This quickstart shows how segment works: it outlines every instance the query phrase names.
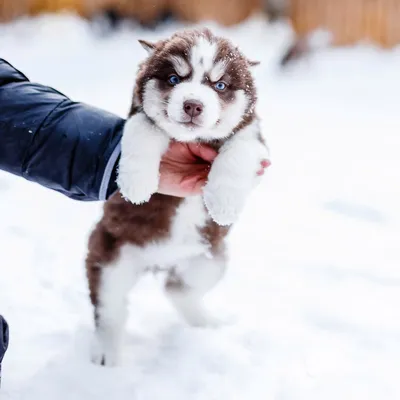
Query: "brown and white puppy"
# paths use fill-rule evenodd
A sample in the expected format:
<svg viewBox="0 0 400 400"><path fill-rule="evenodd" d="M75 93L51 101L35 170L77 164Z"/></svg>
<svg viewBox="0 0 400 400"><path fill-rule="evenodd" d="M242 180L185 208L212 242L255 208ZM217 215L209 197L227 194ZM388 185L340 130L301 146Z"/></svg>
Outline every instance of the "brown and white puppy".
<svg viewBox="0 0 400 400"><path fill-rule="evenodd" d="M152 269L166 272L165 292L174 306L188 323L196 327L218 323L203 309L202 298L223 276L226 263L224 240L231 225L235 222L245 203L246 198L259 181L256 175L261 160L266 158L267 150L260 134L259 122L255 114L256 90L250 70L252 63L226 39L216 37L208 30L179 32L171 38L154 44L141 42L149 53L148 58L140 65L130 113L122 138L118 180L120 190L105 204L103 217L91 235L86 263L91 299L95 309L96 330L93 345L93 361L105 365L115 365L118 361L127 313L126 297L129 291L144 272ZM202 196L179 198L157 194L160 161L171 140L212 144L219 152L211 168L208 181Z"/></svg>

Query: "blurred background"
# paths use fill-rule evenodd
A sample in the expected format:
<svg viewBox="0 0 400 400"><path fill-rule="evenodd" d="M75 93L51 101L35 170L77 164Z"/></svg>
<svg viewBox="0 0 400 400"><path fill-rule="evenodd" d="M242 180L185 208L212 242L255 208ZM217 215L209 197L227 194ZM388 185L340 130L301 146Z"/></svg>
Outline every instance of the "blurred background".
<svg viewBox="0 0 400 400"><path fill-rule="evenodd" d="M398 44L400 40L400 24L398 23L400 14L400 2L395 0L239 0L96 0L0 0L0 21L7 22L24 16L67 11L76 13L90 20L101 17L106 17L114 24L123 19L134 20L146 26L153 26L168 18L173 18L183 21L195 22L212 20L227 26L238 24L256 13L265 13L270 19L289 18L296 32L300 35L304 35L317 28L329 29L333 34L335 44L346 45L354 43L364 39L373 41L384 46L392 46Z"/></svg>
<svg viewBox="0 0 400 400"><path fill-rule="evenodd" d="M233 325L217 330L195 331L184 326L165 300L152 277L144 278L132 293L124 367L113 370L96 369L87 359L92 320L84 270L87 236L101 214L101 203L82 204L0 171L0 313L6 316L11 326L12 342L3 367L3 385L0 397L11 400L133 400L339 400L400 400L399 372L400 368L400 187L400 0L0 0L0 55L35 82L54 87L76 101L82 101L126 117L130 104L138 64L147 56L137 39L154 40L167 37L182 28L205 25L236 43L249 58L262 62L253 70L259 93L257 109L271 154L272 166L253 195L229 238L231 259L226 278L206 300L217 315L234 315Z"/></svg>

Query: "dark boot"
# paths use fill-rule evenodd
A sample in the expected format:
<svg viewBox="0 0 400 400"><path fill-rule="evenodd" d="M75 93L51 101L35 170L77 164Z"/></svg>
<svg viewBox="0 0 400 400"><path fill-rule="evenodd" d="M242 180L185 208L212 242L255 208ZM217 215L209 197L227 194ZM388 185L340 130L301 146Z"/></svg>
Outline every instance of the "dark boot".
<svg viewBox="0 0 400 400"><path fill-rule="evenodd" d="M9 338L9 329L7 323L4 318L0 315L0 388L1 386L1 366L3 358L8 346Z"/></svg>

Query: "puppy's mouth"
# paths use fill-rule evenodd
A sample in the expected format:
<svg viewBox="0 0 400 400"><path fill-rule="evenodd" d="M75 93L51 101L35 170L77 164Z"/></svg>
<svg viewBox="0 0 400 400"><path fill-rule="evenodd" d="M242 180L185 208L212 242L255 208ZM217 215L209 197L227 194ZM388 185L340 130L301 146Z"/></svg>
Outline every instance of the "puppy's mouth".
<svg viewBox="0 0 400 400"><path fill-rule="evenodd" d="M192 118L177 120L173 118L170 118L172 121L191 130L194 130L192 129L203 127L203 123L199 120L196 118Z"/></svg>
<svg viewBox="0 0 400 400"><path fill-rule="evenodd" d="M203 126L199 123L193 120L189 120L191 121L183 121L179 123L190 129L196 129L194 128L199 127Z"/></svg>

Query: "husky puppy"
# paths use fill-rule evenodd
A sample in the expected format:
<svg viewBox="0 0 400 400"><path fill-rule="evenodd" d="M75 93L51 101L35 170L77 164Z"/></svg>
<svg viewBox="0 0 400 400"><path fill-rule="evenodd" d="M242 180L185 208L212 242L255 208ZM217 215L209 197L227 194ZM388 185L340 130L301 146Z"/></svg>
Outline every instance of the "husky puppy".
<svg viewBox="0 0 400 400"><path fill-rule="evenodd" d="M179 32L170 38L156 43L141 41L149 56L139 67L130 113L123 132L117 182L120 189L104 204L104 215L90 236L86 264L91 299L94 309L96 328L93 346L93 362L104 365L114 365L118 362L127 314L127 293L146 270L162 270L166 272L165 289L167 297L186 321L193 326L215 325L217 321L207 313L202 304L202 298L224 275L226 264L225 237L244 206L247 196L258 183L257 173L261 160L267 158L267 149L260 133L259 120L255 114L256 90L250 69L255 63L249 61L230 41L213 35L208 29ZM157 194L160 161L171 141L207 143L219 151L212 165L206 185L201 196L181 198Z"/></svg>

